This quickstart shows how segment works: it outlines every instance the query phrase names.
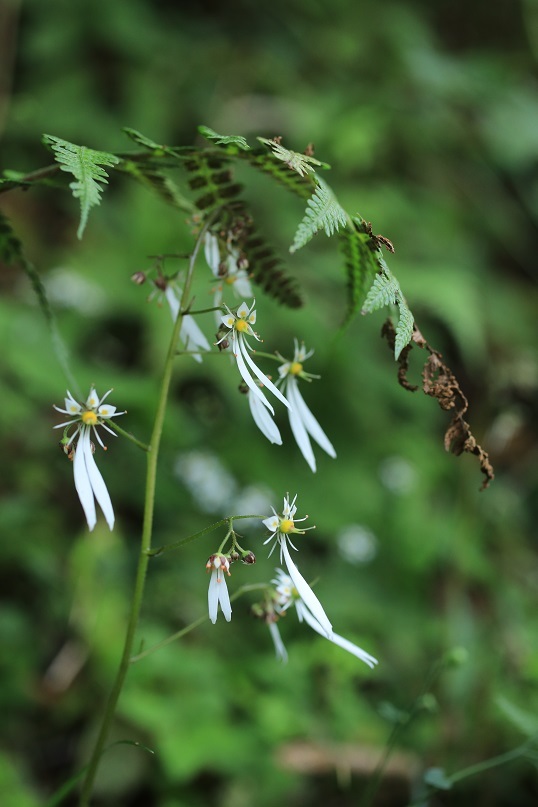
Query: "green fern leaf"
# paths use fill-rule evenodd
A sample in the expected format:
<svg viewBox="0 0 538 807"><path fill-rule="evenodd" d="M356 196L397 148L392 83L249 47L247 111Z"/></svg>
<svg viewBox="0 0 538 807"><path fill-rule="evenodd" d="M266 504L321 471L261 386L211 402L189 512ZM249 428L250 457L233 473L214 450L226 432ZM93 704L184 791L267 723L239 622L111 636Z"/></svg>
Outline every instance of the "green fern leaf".
<svg viewBox="0 0 538 807"><path fill-rule="evenodd" d="M77 232L77 237L81 239L87 222L90 209L100 203L101 199L102 187L99 183L107 183L108 175L102 166L112 167L119 163L119 158L112 154L106 152L96 151L83 146L79 146L50 135L45 134L42 141L51 147L60 166L61 170L72 173L76 181L69 184L75 198L80 199L81 213L80 223Z"/></svg>
<svg viewBox="0 0 538 807"><path fill-rule="evenodd" d="M210 128L203 125L198 126L198 131L207 139L213 141L218 145L227 145L237 146L240 150L247 151L251 149L244 137L240 136L224 136L220 135Z"/></svg>
<svg viewBox="0 0 538 807"><path fill-rule="evenodd" d="M327 236L333 235L341 227L345 227L348 222L348 217L345 211L340 205L330 187L323 181L318 178L318 185L313 195L308 201L305 215L296 232L293 244L290 248L290 252L294 252L305 245L320 229L324 229Z"/></svg>
<svg viewBox="0 0 538 807"><path fill-rule="evenodd" d="M414 328L414 318L401 291L400 285L392 273L378 250L377 258L379 270L368 293L362 309L363 314L372 312L387 305L397 305L399 317L396 328L395 349L395 359L399 358L401 352L411 340Z"/></svg>
<svg viewBox="0 0 538 807"><path fill-rule="evenodd" d="M133 142L151 151L164 152L166 151L166 147L156 143L146 136L136 130L129 127L123 127L122 130Z"/></svg>
<svg viewBox="0 0 538 807"><path fill-rule="evenodd" d="M389 271L388 273L382 272L377 274L363 304L362 313L370 313L383 307L389 305L396 305L401 294L399 284Z"/></svg>
<svg viewBox="0 0 538 807"><path fill-rule="evenodd" d="M396 329L395 348L395 359L398 359L402 350L410 343L413 334L414 326L414 318L405 300L402 296L398 302L399 318Z"/></svg>
<svg viewBox="0 0 538 807"><path fill-rule="evenodd" d="M272 149L273 155L278 159L282 161L292 170L303 176L314 171L312 166L316 166L330 169L329 165L318 160L311 156L286 149L277 141L264 138L258 136L257 140Z"/></svg>
<svg viewBox="0 0 538 807"><path fill-rule="evenodd" d="M149 164L127 160L122 160L118 168L131 176L139 182L149 188L166 203L176 208L192 214L194 207L192 203L181 194L178 188L172 179L164 174L156 168Z"/></svg>
<svg viewBox="0 0 538 807"><path fill-rule="evenodd" d="M347 326L355 314L361 310L367 292L374 280L379 267L376 257L377 250L372 249L372 242L362 219L353 216L352 223L352 228L347 228L339 232L338 236L340 247L344 257L347 283L347 311L343 326Z"/></svg>
<svg viewBox="0 0 538 807"><path fill-rule="evenodd" d="M268 152L259 148L246 153L241 154L249 163L254 168L264 174L269 176L288 190L303 199L309 199L316 185L315 178L310 174L302 175L290 170L287 165L275 159L272 153Z"/></svg>

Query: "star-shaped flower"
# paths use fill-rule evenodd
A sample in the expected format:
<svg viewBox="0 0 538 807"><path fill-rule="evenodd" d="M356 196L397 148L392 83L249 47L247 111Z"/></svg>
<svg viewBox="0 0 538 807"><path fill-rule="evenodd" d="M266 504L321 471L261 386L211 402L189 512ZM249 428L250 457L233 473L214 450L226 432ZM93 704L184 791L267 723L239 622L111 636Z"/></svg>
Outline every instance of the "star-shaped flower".
<svg viewBox="0 0 538 807"><path fill-rule="evenodd" d="M92 432L100 446L106 450L97 428L101 427L116 437L115 432L106 425L106 421L126 413L116 411L116 406L103 403L112 390L110 390L100 399L93 386L85 403L79 403L68 390L64 403L65 408L54 406L57 411L70 416L71 419L53 428L64 428L64 438L62 442L64 449L73 460L73 466L75 486L88 523L89 529L93 530L96 523L95 499L100 506L109 527L112 531L114 524L114 512L107 488L93 457L94 447L91 441ZM74 431L69 435L70 428L74 426Z"/></svg>
<svg viewBox="0 0 538 807"><path fill-rule="evenodd" d="M313 350L307 352L303 343L299 345L298 341L294 339L295 347L293 361L285 361L279 368L280 383L284 386L285 393L291 405L288 411L290 424L293 434L302 454L313 472L316 472L316 461L310 440L310 436L329 456L335 458L337 453L316 419L307 406L299 390L298 377L308 381L315 377L305 372L302 364L313 354Z"/></svg>
<svg viewBox="0 0 538 807"><path fill-rule="evenodd" d="M271 581L275 586L274 598L276 611L281 614L294 605L298 617L301 622L305 621L312 629L322 636L358 658L372 668L377 664L377 660L364 650L338 634L332 633L328 635L298 591L292 578L280 569L276 569L277 577ZM272 622L273 628L271 632L275 646L277 657L282 658L282 641L276 623ZM279 638L275 638L275 627Z"/></svg>
<svg viewBox="0 0 538 807"><path fill-rule="evenodd" d="M231 346L233 354L236 360L238 369L249 390L274 414L273 408L260 388L251 375L251 371L257 377L261 384L273 393L287 408L291 405L275 385L257 366L252 359L248 350L252 350L245 337L250 336L261 342L261 339L252 327L256 321L255 300L252 305L249 309L245 301L240 305L235 313L226 306L227 313L220 319L226 331L219 341L231 339Z"/></svg>
<svg viewBox="0 0 538 807"><path fill-rule="evenodd" d="M295 546L291 543L290 534L304 534L306 530L313 528L298 529L294 523L306 520L307 516L301 519L294 519L297 508L295 504L297 495L290 504L288 493L284 498L284 502L282 515L277 514L273 507L273 515L261 522L270 530L271 534L264 543L265 544L276 538L276 540L269 554L270 557L278 543L280 547L280 559L285 562L290 577L301 598L314 616L328 639L332 634L332 626L319 600L298 569L291 557L288 547L288 543L297 551Z"/></svg>

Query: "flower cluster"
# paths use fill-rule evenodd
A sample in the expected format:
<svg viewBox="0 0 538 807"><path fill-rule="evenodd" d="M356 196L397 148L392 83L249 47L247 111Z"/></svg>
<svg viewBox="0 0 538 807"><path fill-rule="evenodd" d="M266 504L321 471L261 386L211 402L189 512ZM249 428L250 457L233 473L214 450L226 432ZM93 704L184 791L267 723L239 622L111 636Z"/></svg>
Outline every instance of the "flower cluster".
<svg viewBox="0 0 538 807"><path fill-rule="evenodd" d="M108 490L94 459L93 454L95 449L91 439L92 432L100 446L106 450L96 427L101 427L116 437L116 433L105 422L126 412L116 412L116 406L103 403L112 390L109 390L101 399L93 386L85 403L78 403L68 390L64 403L64 408L53 406L57 411L70 416L70 420L57 425L53 428L64 428L63 448L73 460L73 466L75 487L86 517L89 528L92 531L96 523L96 499L111 531L114 525L114 513ZM69 430L74 427L73 431L69 436Z"/></svg>

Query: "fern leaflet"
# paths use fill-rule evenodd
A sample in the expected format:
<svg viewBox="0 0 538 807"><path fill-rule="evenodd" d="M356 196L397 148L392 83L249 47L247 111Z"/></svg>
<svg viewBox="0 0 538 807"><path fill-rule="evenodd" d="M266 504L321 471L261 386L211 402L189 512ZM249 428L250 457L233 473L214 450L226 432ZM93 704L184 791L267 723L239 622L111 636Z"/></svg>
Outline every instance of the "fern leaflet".
<svg viewBox="0 0 538 807"><path fill-rule="evenodd" d="M257 137L258 141L271 148L274 156L285 163L291 169L295 171L300 175L303 176L314 171L313 165L329 169L329 165L318 160L311 156L284 148L277 139L271 140L261 137Z"/></svg>
<svg viewBox="0 0 538 807"><path fill-rule="evenodd" d="M69 184L75 198L80 199L81 213L80 223L77 232L77 236L80 240L86 226L90 209L100 203L102 190L100 183L107 183L108 175L102 166L111 167L119 163L119 158L112 154L106 152L96 151L83 146L79 146L50 135L45 134L42 141L51 147L61 170L72 173L76 181Z"/></svg>
<svg viewBox="0 0 538 807"><path fill-rule="evenodd" d="M244 137L240 136L223 136L219 134L212 129L203 125L198 126L198 131L207 139L213 141L218 145L226 145L237 146L240 150L247 151L251 149Z"/></svg>
<svg viewBox="0 0 538 807"><path fill-rule="evenodd" d="M341 228L347 225L348 217L345 211L340 205L329 185L318 178L318 185L313 195L308 201L305 215L296 232L293 244L290 248L290 252L294 252L305 245L320 229L324 229L327 236L331 236Z"/></svg>
<svg viewBox="0 0 538 807"><path fill-rule="evenodd" d="M396 329L395 345L394 349L395 359L398 359L402 350L411 340L414 327L414 318L401 291L400 285L392 273L378 250L377 258L379 267L379 271L368 293L362 309L363 314L372 312L387 305L394 305L398 306L399 317Z"/></svg>

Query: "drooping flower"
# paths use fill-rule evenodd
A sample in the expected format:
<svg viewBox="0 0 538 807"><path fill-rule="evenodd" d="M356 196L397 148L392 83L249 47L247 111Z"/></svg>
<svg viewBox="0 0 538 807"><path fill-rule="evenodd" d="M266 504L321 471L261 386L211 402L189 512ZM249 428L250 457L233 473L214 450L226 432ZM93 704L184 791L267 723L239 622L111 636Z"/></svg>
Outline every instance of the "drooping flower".
<svg viewBox="0 0 538 807"><path fill-rule="evenodd" d="M231 620L232 610L225 577L225 573L229 575L230 559L223 554L217 553L210 556L206 564L206 569L211 572L208 593L208 602L209 618L214 625L217 619L219 605L227 622Z"/></svg>
<svg viewBox="0 0 538 807"><path fill-rule="evenodd" d="M207 339L198 325L193 316L187 314L183 314L179 337L184 345L186 350L191 351L194 360L201 364L202 359L197 350L210 351L211 347ZM179 313L182 290L175 281L167 280L164 294L170 308L172 318L175 322Z"/></svg>
<svg viewBox="0 0 538 807"><path fill-rule="evenodd" d="M288 547L288 542L293 549L297 551L290 538L290 534L304 534L309 528L299 529L295 526L295 522L304 521L308 516L301 519L294 519L297 508L295 504L297 497L296 495L290 505L289 494L284 497L284 502L282 515L277 514L273 507L273 515L261 522L270 530L271 534L264 543L265 545L275 538L275 542L268 556L270 556L278 544L280 548L280 560L285 562L290 577L301 598L318 622L324 634L329 638L332 634L332 626L319 600L292 560Z"/></svg>
<svg viewBox="0 0 538 807"><path fill-rule="evenodd" d="M228 246L228 250L223 260L221 257L218 238L212 232L207 232L204 239L204 252L206 261L214 276L219 281L214 290L214 305L220 307L222 304L225 287L230 287L233 291L234 295L240 299L253 297L251 285L245 266L246 261L237 247ZM220 316L217 311L217 324L220 324Z"/></svg>
<svg viewBox="0 0 538 807"><path fill-rule="evenodd" d="M228 313L221 317L221 322L226 331L219 341L231 339L231 347L240 373L249 390L274 414L273 408L260 388L253 379L251 371L265 387L273 393L285 406L290 407L289 403L283 394L263 372L256 365L249 354L250 346L246 339L247 335L253 337L258 341L262 341L252 327L256 321L255 300L250 309L244 301L234 314L226 305L225 307Z"/></svg>
<svg viewBox="0 0 538 807"><path fill-rule="evenodd" d="M358 658L372 668L377 664L377 660L364 650L338 634L332 633L328 635L298 591L291 576L280 569L276 569L277 577L271 581L275 586L275 610L281 614L287 611L290 607L294 606L300 622L305 621L312 629L325 638ZM282 658L281 643L280 634L275 641L274 631L271 631L278 658Z"/></svg>
<svg viewBox="0 0 538 807"><path fill-rule="evenodd" d="M299 389L298 378L309 380L315 377L305 372L303 368L303 362L313 355L313 350L306 352L303 342L300 346L295 338L294 343L295 347L293 361L285 361L279 368L280 380L284 387L286 395L291 405L288 411L291 429L300 450L312 471L316 472L316 461L310 440L310 436L332 459L337 456L334 448L305 402Z"/></svg>
<svg viewBox="0 0 538 807"><path fill-rule="evenodd" d="M114 525L114 512L107 488L93 457L94 447L91 441L92 432L102 449L106 449L96 428L101 427L116 437L115 432L105 424L107 420L125 414L125 412L116 412L116 406L103 403L112 390L109 390L100 400L93 386L85 404L78 403L68 390L64 402L65 408L54 406L57 411L70 416L71 419L53 428L64 428L64 439L62 443L64 449L73 460L73 466L75 487L86 517L89 528L92 531L96 523L96 499L111 531ZM74 427L74 431L69 435L70 427Z"/></svg>

